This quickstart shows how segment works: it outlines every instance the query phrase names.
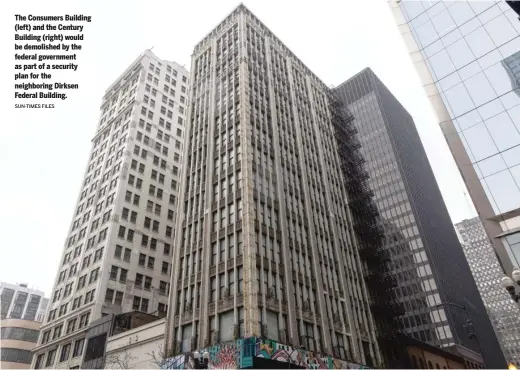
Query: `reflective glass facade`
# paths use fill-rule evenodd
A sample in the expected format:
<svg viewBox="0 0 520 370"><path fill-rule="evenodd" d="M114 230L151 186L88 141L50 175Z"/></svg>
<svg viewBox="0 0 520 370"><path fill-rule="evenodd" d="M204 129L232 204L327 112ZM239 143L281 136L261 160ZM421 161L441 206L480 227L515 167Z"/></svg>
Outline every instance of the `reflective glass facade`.
<svg viewBox="0 0 520 370"><path fill-rule="evenodd" d="M486 229L507 271L512 267L500 242L494 238L504 230L520 227L520 153L520 20L514 9L504 1L402 1L398 3L392 0L392 7L399 9L400 13L395 12L401 30L429 97L439 118L443 131ZM504 221L516 217L513 221Z"/></svg>
<svg viewBox="0 0 520 370"><path fill-rule="evenodd" d="M387 235L386 247L391 254L392 272L398 282L400 300L406 311L401 319L407 334L425 342L442 347L463 346L479 353L479 347L475 340L469 339L466 324L467 317L465 311L452 305L465 306L473 322L480 323L474 329L480 342L486 367L500 367L505 365L490 322L449 216L412 118L404 108L370 69L366 69L338 87L354 118L370 178L369 182Z"/></svg>
<svg viewBox="0 0 520 370"><path fill-rule="evenodd" d="M505 357L508 363L520 364L520 319L517 306L505 289L501 286L501 280L503 273L479 217L465 220L455 225L458 232L461 237L463 249L483 300ZM518 234L518 247L520 247L520 234Z"/></svg>
<svg viewBox="0 0 520 370"><path fill-rule="evenodd" d="M520 94L519 90L520 66L520 22L516 13L504 1L438 2L403 1L401 7L423 56L452 118L457 130L496 214L504 213L520 206Z"/></svg>

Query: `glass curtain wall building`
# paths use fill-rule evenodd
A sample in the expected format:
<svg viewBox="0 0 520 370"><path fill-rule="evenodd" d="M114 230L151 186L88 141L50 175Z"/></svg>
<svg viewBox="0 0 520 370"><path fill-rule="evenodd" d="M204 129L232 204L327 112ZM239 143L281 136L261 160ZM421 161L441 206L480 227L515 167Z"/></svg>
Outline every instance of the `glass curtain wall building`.
<svg viewBox="0 0 520 370"><path fill-rule="evenodd" d="M399 299L406 311L401 319L406 333L414 338L437 346L448 347L458 350L469 361L476 361L461 346L479 353L480 349L477 341L468 337L466 312L452 304L464 306L472 321L479 324L474 327L480 342L485 363L489 367L502 367L505 363L491 325L432 171L412 117L370 69L366 69L336 88L340 93L354 117L367 170L370 176L369 182L387 234L395 237L384 247L389 250L392 263L392 272L398 282Z"/></svg>
<svg viewBox="0 0 520 370"><path fill-rule="evenodd" d="M440 125L484 226L491 240L505 271L510 273L514 265L519 265L513 256L519 252L513 241L519 239L520 223L520 96L519 87L520 65L520 23L518 15L506 1L401 1L391 0L390 5L428 96L437 115Z"/></svg>

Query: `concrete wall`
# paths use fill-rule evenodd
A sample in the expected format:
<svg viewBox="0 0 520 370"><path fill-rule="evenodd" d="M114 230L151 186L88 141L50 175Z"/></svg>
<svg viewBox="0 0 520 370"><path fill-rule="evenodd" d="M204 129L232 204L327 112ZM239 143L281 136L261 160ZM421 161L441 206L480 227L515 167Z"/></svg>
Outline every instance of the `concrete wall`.
<svg viewBox="0 0 520 370"><path fill-rule="evenodd" d="M122 368L133 369L149 369L160 368L159 364L153 358L154 354L158 361L162 360L161 354L164 345L165 319L161 319L145 325L108 338L106 349L106 363L105 368L110 369L118 369Z"/></svg>

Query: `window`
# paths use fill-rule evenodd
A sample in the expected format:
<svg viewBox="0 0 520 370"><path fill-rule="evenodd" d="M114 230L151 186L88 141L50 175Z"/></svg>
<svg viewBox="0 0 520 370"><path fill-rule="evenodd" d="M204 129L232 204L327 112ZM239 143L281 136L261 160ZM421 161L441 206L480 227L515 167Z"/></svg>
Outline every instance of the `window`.
<svg viewBox="0 0 520 370"><path fill-rule="evenodd" d="M55 360L56 352L58 350L54 349L50 351L49 351L47 355L47 359L45 365L47 367L48 367L54 364Z"/></svg>
<svg viewBox="0 0 520 370"><path fill-rule="evenodd" d="M119 245L116 245L115 250L114 257L120 259L121 259L122 255L123 247Z"/></svg>
<svg viewBox="0 0 520 370"><path fill-rule="evenodd" d="M114 304L117 305L121 306L122 304L123 296L123 292L119 291L116 291L116 294Z"/></svg>
<svg viewBox="0 0 520 370"><path fill-rule="evenodd" d="M111 269L109 278L112 280L116 280L117 278L119 268L116 266L111 266Z"/></svg>
<svg viewBox="0 0 520 370"><path fill-rule="evenodd" d="M126 281L128 270L126 269L121 268L119 280L122 283L126 283Z"/></svg>
<svg viewBox="0 0 520 370"><path fill-rule="evenodd" d="M127 248L125 248L123 260L127 262L130 262L131 254L131 249Z"/></svg>
<svg viewBox="0 0 520 370"><path fill-rule="evenodd" d="M147 313L148 311L148 306L149 300L147 299L142 298L141 303L141 311Z"/></svg>
<svg viewBox="0 0 520 370"><path fill-rule="evenodd" d="M82 289L85 285L86 283L86 279L87 275L85 275L81 276L78 280L78 284L77 288L78 290Z"/></svg>
<svg viewBox="0 0 520 370"><path fill-rule="evenodd" d="M113 302L114 294L114 290L109 288L106 290L105 299L105 303L111 304Z"/></svg>
<svg viewBox="0 0 520 370"><path fill-rule="evenodd" d="M167 294L168 292L168 283L163 281L160 281L159 292L162 294Z"/></svg>
<svg viewBox="0 0 520 370"><path fill-rule="evenodd" d="M166 262L162 262L162 267L161 272L164 274L168 274L169 266L170 265Z"/></svg>
<svg viewBox="0 0 520 370"><path fill-rule="evenodd" d="M62 324L55 327L53 333L52 340L58 339L61 335L62 328L63 324Z"/></svg>
<svg viewBox="0 0 520 370"><path fill-rule="evenodd" d="M152 282L152 278L146 276L145 278L144 285L144 289L149 290L151 289Z"/></svg>
<svg viewBox="0 0 520 370"><path fill-rule="evenodd" d="M69 296L70 295L72 291L73 283L70 283L66 285L64 292L64 298ZM62 290L60 289L61 290L57 292L59 292Z"/></svg>
<svg viewBox="0 0 520 370"><path fill-rule="evenodd" d="M35 363L35 369L40 369L42 368L45 354L39 354Z"/></svg>
<svg viewBox="0 0 520 370"><path fill-rule="evenodd" d="M133 242L134 232L134 230L129 229L128 232L127 237L127 241Z"/></svg>
<svg viewBox="0 0 520 370"><path fill-rule="evenodd" d="M90 316L90 313L86 313L80 316L79 328L82 328L88 325Z"/></svg>
<svg viewBox="0 0 520 370"><path fill-rule="evenodd" d="M85 304L92 302L94 299L95 293L95 289L92 290L86 293L85 298Z"/></svg>
<svg viewBox="0 0 520 370"><path fill-rule="evenodd" d="M42 337L41 344L44 344L48 342L50 338L50 330L47 330L47 331L43 333Z"/></svg>
<svg viewBox="0 0 520 370"><path fill-rule="evenodd" d="M74 310L80 307L82 302L82 296L75 298L73 302L72 310Z"/></svg>
<svg viewBox="0 0 520 370"><path fill-rule="evenodd" d="M75 332L76 323L77 319L74 318L74 319L69 320L67 324L67 329L66 333L68 334L73 332L74 330Z"/></svg>
<svg viewBox="0 0 520 370"><path fill-rule="evenodd" d="M73 357L77 357L82 355L83 351L84 343L84 338L78 340L74 343L73 356Z"/></svg>
<svg viewBox="0 0 520 370"><path fill-rule="evenodd" d="M139 256L139 266L143 266L144 268L146 260L146 255L141 253Z"/></svg>
<svg viewBox="0 0 520 370"><path fill-rule="evenodd" d="M104 247L99 248L95 253L94 256L94 263L102 258L104 249Z"/></svg>
<svg viewBox="0 0 520 370"><path fill-rule="evenodd" d="M14 340L20 340L28 342L37 343L39 334L39 330L28 329L17 327L1 327L1 339Z"/></svg>
<svg viewBox="0 0 520 370"><path fill-rule="evenodd" d="M158 306L158 311L161 313L167 313L167 305L166 305L163 303L159 303Z"/></svg>
<svg viewBox="0 0 520 370"><path fill-rule="evenodd" d="M60 317L64 315L65 314L66 314L68 306L68 303L64 303L66 304L61 305L59 311L58 317Z"/></svg>
<svg viewBox="0 0 520 370"><path fill-rule="evenodd" d="M141 302L141 298L137 296L134 296L133 304L132 309L136 311L138 311L140 307Z"/></svg>
<svg viewBox="0 0 520 370"><path fill-rule="evenodd" d="M91 271L89 281L89 285L97 280L100 268L94 269L96 270Z"/></svg>
<svg viewBox="0 0 520 370"><path fill-rule="evenodd" d="M63 345L61 350L60 361L61 362L63 362L69 359L70 353L71 345L72 344L68 343L64 345Z"/></svg>

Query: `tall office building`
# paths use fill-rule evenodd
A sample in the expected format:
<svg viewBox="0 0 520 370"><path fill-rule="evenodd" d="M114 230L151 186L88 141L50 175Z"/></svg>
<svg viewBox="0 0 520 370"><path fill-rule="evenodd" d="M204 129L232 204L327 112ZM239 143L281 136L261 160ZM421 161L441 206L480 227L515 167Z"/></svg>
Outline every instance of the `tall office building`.
<svg viewBox="0 0 520 370"><path fill-rule="evenodd" d="M32 357L32 349L35 347L38 340L39 330L44 317L48 302L48 298L44 298L44 293L37 290L28 288L27 284L11 284L0 282L1 315L0 320L1 333L0 340L1 355L0 364L0 368L19 369L30 368Z"/></svg>
<svg viewBox="0 0 520 370"><path fill-rule="evenodd" d="M85 332L90 321L100 318L106 314L137 310L152 313L167 312L172 252L172 244L177 188L183 136L185 107L188 90L188 72L176 63L158 59L153 53L146 51L108 88L102 102L99 122L94 136L85 174L64 248L46 319L41 329L40 341L34 352L33 367L64 367L73 368L80 366L85 345Z"/></svg>
<svg viewBox="0 0 520 370"><path fill-rule="evenodd" d="M1 304L0 319L20 319L32 321L42 322L50 299L44 297L44 293L41 291L29 288L27 284L11 284L3 282L0 282L0 300Z"/></svg>
<svg viewBox="0 0 520 370"><path fill-rule="evenodd" d="M462 240L463 249L485 305L505 357L509 364L520 364L520 345L517 334L520 330L520 319L517 306L508 293L501 284L503 273L488 237L478 217L471 219L465 220L455 225L456 229Z"/></svg>
<svg viewBox="0 0 520 370"><path fill-rule="evenodd" d="M478 323L474 328L482 348L482 354L487 366L500 367L504 362L484 307L451 221L412 117L370 69L365 69L335 89L342 97L353 116L361 145L361 152L366 161L370 187L383 222L385 234L397 236L384 246L390 253L392 275L397 279L399 300L406 310L401 319L404 331L414 338L434 345L451 348L457 351L470 362L480 362L480 356L469 353L468 348L479 354L479 343L469 338L466 328L466 312L453 304L465 307L473 322Z"/></svg>
<svg viewBox="0 0 520 370"><path fill-rule="evenodd" d="M169 346L185 352L211 347L210 356L217 356L216 344L247 337L246 342L258 337L275 341L245 348L249 352L269 346L274 352L262 352L261 356L275 355L281 358L286 348L303 346L308 350L364 364L378 364L380 358L347 203L327 99L328 88L263 24L244 6L240 5L195 47L192 57L190 101L183 177L176 228L175 251L167 340ZM274 351L274 342L280 343L282 348Z"/></svg>
<svg viewBox="0 0 520 370"><path fill-rule="evenodd" d="M462 1L446 2L391 0L390 5L428 96L437 115L440 125L483 224L505 271L509 274L516 263L513 257L515 251L514 240L519 239L520 217L520 96L518 84L518 57L520 50L520 20L511 5L517 8L516 2L494 1Z"/></svg>

